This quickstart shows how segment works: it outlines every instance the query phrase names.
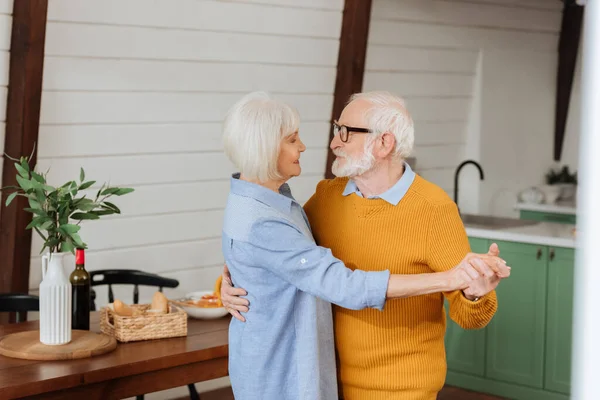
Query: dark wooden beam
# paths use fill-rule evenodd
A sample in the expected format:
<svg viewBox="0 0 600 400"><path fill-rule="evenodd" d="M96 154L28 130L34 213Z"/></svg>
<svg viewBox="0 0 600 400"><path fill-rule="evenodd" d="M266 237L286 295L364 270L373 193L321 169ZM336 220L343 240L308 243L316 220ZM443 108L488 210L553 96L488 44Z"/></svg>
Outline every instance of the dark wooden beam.
<svg viewBox="0 0 600 400"><path fill-rule="evenodd" d="M345 0L338 56L337 72L331 122L339 117L350 95L361 91L363 81L372 1L368 0ZM331 166L335 158L333 154L329 149L325 174L326 178L333 178L331 171ZM330 140L333 139L333 128L330 132Z"/></svg>
<svg viewBox="0 0 600 400"><path fill-rule="evenodd" d="M570 99L577 58L580 39L584 8L576 4L572 1L566 0L564 4L559 43L559 48L557 80L557 86L555 110L554 154L554 161L560 161L561 157L569 108Z"/></svg>
<svg viewBox="0 0 600 400"><path fill-rule="evenodd" d="M48 0L14 0L11 40L9 75L4 152L14 158L31 154L38 139L46 25ZM29 277L31 242L31 231L25 229L32 215L22 210L29 205L19 196L9 207L5 207L5 199L10 192L3 191L1 198L0 225L0 292L27 292L29 287ZM3 156L2 186L16 185L16 171L12 161ZM35 165L36 156L33 152L32 165Z"/></svg>

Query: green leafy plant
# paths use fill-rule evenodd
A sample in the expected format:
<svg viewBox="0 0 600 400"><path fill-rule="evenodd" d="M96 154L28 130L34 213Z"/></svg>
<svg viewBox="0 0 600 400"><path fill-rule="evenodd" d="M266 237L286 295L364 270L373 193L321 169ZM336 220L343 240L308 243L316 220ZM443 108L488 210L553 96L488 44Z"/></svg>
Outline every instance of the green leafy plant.
<svg viewBox="0 0 600 400"><path fill-rule="evenodd" d="M105 215L120 214L118 206L106 200L114 196L120 196L133 192L135 189L113 187L103 184L97 192L94 198L88 198L86 194L81 195L81 192L93 186L97 181L85 181L85 173L82 167L80 171L79 181L69 181L59 187L49 186L46 179L48 172L42 174L35 171L29 165L30 156L17 159L4 155L14 161L17 172L16 179L19 186L10 186L2 188L2 190L13 189L12 193L6 198L6 207L18 196L27 198L29 207L24 210L33 214L32 220L25 229L34 229L44 241L40 254L47 248L50 252L74 252L76 248L87 248L87 244L83 242L79 233L82 220L96 220Z"/></svg>
<svg viewBox="0 0 600 400"><path fill-rule="evenodd" d="M546 176L546 183L550 185L564 183L568 183L577 184L577 171L571 174L568 166L564 166L559 169L550 169Z"/></svg>

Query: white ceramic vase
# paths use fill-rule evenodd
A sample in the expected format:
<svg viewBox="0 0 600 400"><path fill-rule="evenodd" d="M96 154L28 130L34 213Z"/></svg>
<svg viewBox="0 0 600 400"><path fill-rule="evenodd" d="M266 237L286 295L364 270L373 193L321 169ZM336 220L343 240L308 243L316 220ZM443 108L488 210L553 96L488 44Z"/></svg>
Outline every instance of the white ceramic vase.
<svg viewBox="0 0 600 400"><path fill-rule="evenodd" d="M52 254L42 256L42 281L39 288L40 306L40 342L47 345L61 345L71 342L71 322L72 314L71 310L72 294L71 284L64 270L63 260L67 253L50 253Z"/></svg>

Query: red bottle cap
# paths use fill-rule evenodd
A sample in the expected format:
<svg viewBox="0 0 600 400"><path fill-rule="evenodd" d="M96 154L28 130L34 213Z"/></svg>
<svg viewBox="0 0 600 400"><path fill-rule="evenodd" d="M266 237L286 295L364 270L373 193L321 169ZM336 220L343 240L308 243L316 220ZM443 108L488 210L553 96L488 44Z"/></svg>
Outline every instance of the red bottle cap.
<svg viewBox="0 0 600 400"><path fill-rule="evenodd" d="M76 248L75 263L77 265L84 265L85 263L85 258L84 249L82 249L78 248L77 250Z"/></svg>

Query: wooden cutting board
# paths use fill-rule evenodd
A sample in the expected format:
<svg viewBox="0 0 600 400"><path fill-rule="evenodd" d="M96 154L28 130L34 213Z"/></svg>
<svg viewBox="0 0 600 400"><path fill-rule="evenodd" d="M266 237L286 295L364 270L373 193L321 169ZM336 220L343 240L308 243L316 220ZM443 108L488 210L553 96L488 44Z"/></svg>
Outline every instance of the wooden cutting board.
<svg viewBox="0 0 600 400"><path fill-rule="evenodd" d="M72 330L72 341L63 345L48 345L42 344L39 340L39 330L35 330L16 333L4 336L0 340L0 354L8 357L32 360L65 360L85 358L104 354L116 349L117 343L115 339L106 335L82 330Z"/></svg>

